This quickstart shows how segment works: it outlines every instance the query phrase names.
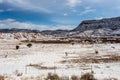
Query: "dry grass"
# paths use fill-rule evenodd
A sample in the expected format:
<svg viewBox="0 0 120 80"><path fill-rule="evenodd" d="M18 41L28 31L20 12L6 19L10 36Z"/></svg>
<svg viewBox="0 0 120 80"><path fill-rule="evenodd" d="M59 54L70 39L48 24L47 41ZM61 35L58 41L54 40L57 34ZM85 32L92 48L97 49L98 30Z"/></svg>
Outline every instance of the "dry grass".
<svg viewBox="0 0 120 80"><path fill-rule="evenodd" d="M51 67L43 66L40 64L30 64L26 66L29 67L34 67L41 70L41 69L44 70L48 69L49 70L53 70L58 68L54 66L55 67Z"/></svg>
<svg viewBox="0 0 120 80"><path fill-rule="evenodd" d="M0 80L119 80L116 78L102 79L96 79L93 74L94 73L86 73L80 76L73 75L71 76L64 76L66 75L60 76L57 74L48 73L48 75L44 75L34 76L35 75L27 76L22 75L24 76L14 76L10 75L8 76L6 75L5 77L1 75L0 76ZM16 77L17 77L17 78L16 79Z"/></svg>
<svg viewBox="0 0 120 80"><path fill-rule="evenodd" d="M97 56L92 56L94 57L91 56L83 57L75 59L63 60L59 62L63 64L66 63L72 63L70 62L75 63L102 63L100 62L104 63L117 62L119 62L120 60L120 56L116 55L105 55L105 57Z"/></svg>

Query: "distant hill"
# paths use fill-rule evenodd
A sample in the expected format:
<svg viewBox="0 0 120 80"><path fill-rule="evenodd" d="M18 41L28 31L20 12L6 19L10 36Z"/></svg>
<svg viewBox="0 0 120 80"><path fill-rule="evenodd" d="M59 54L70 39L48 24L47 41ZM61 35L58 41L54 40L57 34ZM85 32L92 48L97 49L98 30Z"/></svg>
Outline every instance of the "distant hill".
<svg viewBox="0 0 120 80"><path fill-rule="evenodd" d="M120 17L117 17L113 18L108 18L97 20L89 20L83 21L77 26L79 27L77 27L70 32L74 32L74 35L79 35L86 36L84 35L91 36L111 36L115 35L119 36L120 34ZM78 33L75 33L76 32Z"/></svg>
<svg viewBox="0 0 120 80"><path fill-rule="evenodd" d="M0 39L12 40L16 40L14 39L19 40L45 40L49 38L50 37L44 34L41 34L39 30L35 30L25 29L19 29L13 28L11 29L0 29Z"/></svg>
<svg viewBox="0 0 120 80"><path fill-rule="evenodd" d="M14 33L21 32L34 33L39 33L41 31L37 30L33 30L27 29L21 29L13 28L11 29L0 29L0 32L5 33Z"/></svg>
<svg viewBox="0 0 120 80"><path fill-rule="evenodd" d="M99 36L120 36L120 17L116 17L112 18L107 18L96 20L86 20L81 22L75 29L71 30L51 30L53 31L49 30L43 31L40 33L44 34L56 36L63 36L61 37L66 36L64 37L69 36L82 36L86 37Z"/></svg>
<svg viewBox="0 0 120 80"><path fill-rule="evenodd" d="M40 36L43 35L49 35L46 37L51 36L60 37L64 37L79 36L90 37L94 36L92 37L96 36L94 37L99 36L120 36L120 17L117 17L113 18L106 18L98 20L86 20L81 22L75 29L71 30L47 30L41 31L37 30L23 29L15 29L17 28L9 29L0 29L0 33L3 35L3 34L9 34L14 35L12 34L17 35L14 33L20 33L19 35L21 35L22 34L23 36L24 39L25 34L26 36L26 38L29 33L32 33L31 37L34 33L34 35L37 35L37 39L40 34ZM3 38L4 36L2 36L2 37ZM21 33L24 33L24 34L23 34ZM25 33L27 33L27 35L26 34Z"/></svg>
<svg viewBox="0 0 120 80"><path fill-rule="evenodd" d="M63 37L67 35L66 34L70 32L69 30L44 30L46 31L42 31L39 33L43 34L55 36L57 37L58 35L58 37L61 36Z"/></svg>

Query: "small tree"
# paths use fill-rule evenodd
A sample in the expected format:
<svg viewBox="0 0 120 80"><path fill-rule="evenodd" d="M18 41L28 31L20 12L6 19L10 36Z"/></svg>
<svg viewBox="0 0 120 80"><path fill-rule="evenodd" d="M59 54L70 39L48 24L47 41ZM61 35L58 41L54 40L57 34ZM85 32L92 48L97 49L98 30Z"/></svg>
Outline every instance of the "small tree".
<svg viewBox="0 0 120 80"><path fill-rule="evenodd" d="M80 79L81 80L97 80L93 77L95 76L91 73L85 73L87 74L83 74Z"/></svg>
<svg viewBox="0 0 120 80"><path fill-rule="evenodd" d="M32 45L30 42L29 44L26 45L30 48Z"/></svg>
<svg viewBox="0 0 120 80"><path fill-rule="evenodd" d="M95 50L95 54L98 54L99 53L98 50Z"/></svg>
<svg viewBox="0 0 120 80"><path fill-rule="evenodd" d="M19 45L16 45L16 49L18 50L19 49Z"/></svg>

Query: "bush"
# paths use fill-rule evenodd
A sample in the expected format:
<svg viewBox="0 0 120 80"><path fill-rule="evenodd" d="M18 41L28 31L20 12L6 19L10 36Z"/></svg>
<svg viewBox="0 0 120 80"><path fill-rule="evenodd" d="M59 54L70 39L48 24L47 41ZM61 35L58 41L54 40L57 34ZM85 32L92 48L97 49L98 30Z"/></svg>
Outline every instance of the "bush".
<svg viewBox="0 0 120 80"><path fill-rule="evenodd" d="M95 52L95 54L98 54L99 53L96 49Z"/></svg>
<svg viewBox="0 0 120 80"><path fill-rule="evenodd" d="M54 79L55 80L60 80L60 77L56 74L53 75Z"/></svg>
<svg viewBox="0 0 120 80"><path fill-rule="evenodd" d="M71 76L71 80L79 80L79 78L77 76L73 75Z"/></svg>
<svg viewBox="0 0 120 80"><path fill-rule="evenodd" d="M16 45L16 49L19 49L19 45Z"/></svg>
<svg viewBox="0 0 120 80"><path fill-rule="evenodd" d="M0 80L4 80L4 76L0 75Z"/></svg>
<svg viewBox="0 0 120 80"><path fill-rule="evenodd" d="M22 73L17 70L13 73L17 76L22 76L24 74Z"/></svg>
<svg viewBox="0 0 120 80"><path fill-rule="evenodd" d="M26 45L30 48L32 45L30 42L29 44Z"/></svg>
<svg viewBox="0 0 120 80"><path fill-rule="evenodd" d="M69 80L69 76L63 76L62 75L61 80Z"/></svg>
<svg viewBox="0 0 120 80"><path fill-rule="evenodd" d="M50 73L48 73L48 75L46 79L44 80L60 80L60 78L57 74L53 74L53 75Z"/></svg>
<svg viewBox="0 0 120 80"><path fill-rule="evenodd" d="M97 80L93 77L95 76L91 73L85 73L87 74L83 74L80 79L81 80Z"/></svg>

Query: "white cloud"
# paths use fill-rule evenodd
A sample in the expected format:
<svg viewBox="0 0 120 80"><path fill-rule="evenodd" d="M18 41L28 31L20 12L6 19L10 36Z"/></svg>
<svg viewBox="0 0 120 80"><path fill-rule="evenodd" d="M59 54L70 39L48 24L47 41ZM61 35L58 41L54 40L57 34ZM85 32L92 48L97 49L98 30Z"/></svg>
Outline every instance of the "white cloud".
<svg viewBox="0 0 120 80"><path fill-rule="evenodd" d="M12 28L25 29L31 29L44 30L51 30L62 29L63 30L68 29L72 29L72 26L66 25L57 25L53 26L43 25L39 25L31 23L24 22L20 22L13 19L7 19L5 20L0 20L0 28L2 29L3 28L4 29L9 28L7 29Z"/></svg>
<svg viewBox="0 0 120 80"><path fill-rule="evenodd" d="M68 16L68 13L65 13L62 15L67 16Z"/></svg>
<svg viewBox="0 0 120 80"><path fill-rule="evenodd" d="M85 7L86 10L91 9L91 8L92 7L89 6Z"/></svg>
<svg viewBox="0 0 120 80"><path fill-rule="evenodd" d="M89 2L96 3L102 3L106 0L92 0Z"/></svg>
<svg viewBox="0 0 120 80"><path fill-rule="evenodd" d="M16 7L23 9L35 11L39 12L40 11L49 13L52 12L44 7L46 6L42 6L41 7L42 1L39 1L35 2L34 0L34 2L31 0L5 0L4 2ZM37 4L40 3L41 3L41 4Z"/></svg>
<svg viewBox="0 0 120 80"><path fill-rule="evenodd" d="M6 11L13 11L13 9L9 8L10 9L6 9Z"/></svg>
<svg viewBox="0 0 120 80"><path fill-rule="evenodd" d="M89 13L94 12L97 10L95 9L90 8L92 7L85 7L85 10L80 13L81 16Z"/></svg>
<svg viewBox="0 0 120 80"><path fill-rule="evenodd" d="M64 18L54 18L53 17L52 22L54 22L58 24L71 25L71 27L76 27L75 23L76 24L78 25L79 24L79 20L78 19L74 19Z"/></svg>
<svg viewBox="0 0 120 80"><path fill-rule="evenodd" d="M73 8L74 7L75 7L81 3L83 1L79 0L67 0L67 5Z"/></svg>
<svg viewBox="0 0 120 80"><path fill-rule="evenodd" d="M0 12L4 12L4 10L0 9Z"/></svg>
<svg viewBox="0 0 120 80"><path fill-rule="evenodd" d="M2 1L4 0L0 0L0 3L4 2Z"/></svg>
<svg viewBox="0 0 120 80"><path fill-rule="evenodd" d="M104 18L105 17L95 17L96 20L100 20Z"/></svg>
<svg viewBox="0 0 120 80"><path fill-rule="evenodd" d="M51 30L55 30L59 29L64 30L72 30L73 28L73 26L69 25L55 25L57 26L53 26Z"/></svg>
<svg viewBox="0 0 120 80"><path fill-rule="evenodd" d="M12 19L8 18L10 19L0 20L0 24L5 24L15 22L15 21L16 20Z"/></svg>
<svg viewBox="0 0 120 80"><path fill-rule="evenodd" d="M72 9L72 12L76 13L78 11L76 9Z"/></svg>
<svg viewBox="0 0 120 80"><path fill-rule="evenodd" d="M5 9L0 9L0 12L12 11L14 9L9 9L3 10Z"/></svg>

